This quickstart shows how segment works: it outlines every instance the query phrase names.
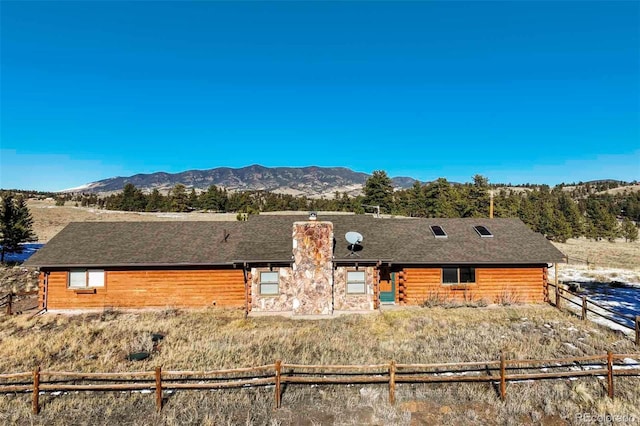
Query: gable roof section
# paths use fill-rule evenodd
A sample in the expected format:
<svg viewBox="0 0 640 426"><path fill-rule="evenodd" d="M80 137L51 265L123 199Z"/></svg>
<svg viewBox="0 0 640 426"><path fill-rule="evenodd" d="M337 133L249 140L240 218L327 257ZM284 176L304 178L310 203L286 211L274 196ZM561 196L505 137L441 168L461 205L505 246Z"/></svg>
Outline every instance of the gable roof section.
<svg viewBox="0 0 640 426"><path fill-rule="evenodd" d="M306 220L308 215L260 215L245 222L127 222L71 223L27 261L25 265L47 267L78 266L93 267L124 266L217 265L247 262L290 262L292 254L292 227L294 222ZM492 219L480 218L448 219L378 219L368 215L323 215L319 220L332 222L334 226L335 260L339 262L380 261L401 264L539 264L563 261L563 254L541 235L532 231L518 219ZM344 236L347 231L357 231L363 235L363 249L357 252L358 256L351 256ZM482 238L472 227L476 225L484 225L494 234L492 238ZM429 225L441 225L447 233L447 238L435 238ZM230 235L223 243L224 230Z"/></svg>
<svg viewBox="0 0 640 426"><path fill-rule="evenodd" d="M126 266L200 265L232 264L239 240L239 222L201 222L96 222L70 223L24 264L43 267L69 266L88 267ZM225 229L229 234L227 241L222 243Z"/></svg>

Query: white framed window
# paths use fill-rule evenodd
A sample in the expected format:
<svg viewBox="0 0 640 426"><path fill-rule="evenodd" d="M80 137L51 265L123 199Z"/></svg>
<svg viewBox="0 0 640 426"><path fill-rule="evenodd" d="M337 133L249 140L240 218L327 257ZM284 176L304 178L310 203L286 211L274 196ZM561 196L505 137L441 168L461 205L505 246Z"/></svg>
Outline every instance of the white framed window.
<svg viewBox="0 0 640 426"><path fill-rule="evenodd" d="M279 273L276 271L264 271L260 273L260 295L279 295Z"/></svg>
<svg viewBox="0 0 640 426"><path fill-rule="evenodd" d="M69 271L69 282L68 284L69 288L73 288L104 287L105 283L105 271L96 269L73 269Z"/></svg>
<svg viewBox="0 0 640 426"><path fill-rule="evenodd" d="M366 294L366 288L365 271L347 271L346 294Z"/></svg>

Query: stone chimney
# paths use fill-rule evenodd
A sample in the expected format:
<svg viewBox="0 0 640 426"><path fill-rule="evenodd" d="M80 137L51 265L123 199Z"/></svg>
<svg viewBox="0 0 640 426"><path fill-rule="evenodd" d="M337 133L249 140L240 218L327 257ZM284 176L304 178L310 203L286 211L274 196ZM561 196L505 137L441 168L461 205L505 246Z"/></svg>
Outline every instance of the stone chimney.
<svg viewBox="0 0 640 426"><path fill-rule="evenodd" d="M333 223L324 221L316 221L294 222L292 235L294 264L293 269L293 297L292 302L294 315L331 315L333 311L333 266L332 262L333 248Z"/></svg>

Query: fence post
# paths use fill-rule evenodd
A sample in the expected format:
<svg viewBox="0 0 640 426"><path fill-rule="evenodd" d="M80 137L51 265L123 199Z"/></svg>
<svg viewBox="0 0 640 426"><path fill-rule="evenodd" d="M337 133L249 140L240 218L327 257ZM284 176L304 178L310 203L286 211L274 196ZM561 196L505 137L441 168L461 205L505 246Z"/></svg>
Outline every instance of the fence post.
<svg viewBox="0 0 640 426"><path fill-rule="evenodd" d="M635 321L635 344L638 346L640 346L640 316L636 316Z"/></svg>
<svg viewBox="0 0 640 426"><path fill-rule="evenodd" d="M613 356L611 351L607 351L607 359L608 381L608 394L609 398L613 399L614 397L613 376Z"/></svg>
<svg viewBox="0 0 640 426"><path fill-rule="evenodd" d="M505 401L506 397L506 360L505 353L501 351L500 362L500 396L502 401Z"/></svg>
<svg viewBox="0 0 640 426"><path fill-rule="evenodd" d="M281 404L281 374L282 360L276 360L275 365L275 409L280 408Z"/></svg>
<svg viewBox="0 0 640 426"><path fill-rule="evenodd" d="M156 404L156 408L159 413L162 409L163 402L162 379L162 367L155 367L155 384Z"/></svg>
<svg viewBox="0 0 640 426"><path fill-rule="evenodd" d="M39 401L40 379L40 365L34 369L33 376L33 393L32 404L33 414L39 414Z"/></svg>
<svg viewBox="0 0 640 426"><path fill-rule="evenodd" d="M389 401L391 405L395 404L395 387L396 383L395 382L396 364L395 360L390 361L389 370Z"/></svg>
<svg viewBox="0 0 640 426"><path fill-rule="evenodd" d="M561 309L561 290L559 286L560 285L556 285L556 307L559 309Z"/></svg>
<svg viewBox="0 0 640 426"><path fill-rule="evenodd" d="M12 304L13 294L11 293L8 294L7 305L7 315L12 315Z"/></svg>
<svg viewBox="0 0 640 426"><path fill-rule="evenodd" d="M582 314L581 318L582 320L586 320L587 316L587 300L586 296L582 296Z"/></svg>

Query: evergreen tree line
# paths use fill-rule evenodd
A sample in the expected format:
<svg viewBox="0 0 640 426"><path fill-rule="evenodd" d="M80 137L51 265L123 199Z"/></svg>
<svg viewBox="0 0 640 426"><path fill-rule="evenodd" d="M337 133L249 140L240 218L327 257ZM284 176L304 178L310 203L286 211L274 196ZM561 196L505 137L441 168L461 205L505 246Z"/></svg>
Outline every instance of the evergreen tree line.
<svg viewBox="0 0 640 426"><path fill-rule="evenodd" d="M131 184L127 184L122 192L105 197L98 197L94 194L83 194L70 198L83 206L93 206L112 210L162 212L186 212L198 210L255 214L261 212L286 210L301 211L340 211L360 213L375 211L374 206L379 206L381 213L417 217L485 217L489 216L490 192L494 194L494 217L518 217L535 231L541 233L554 240L562 242L569 238L584 236L597 240L613 240L621 236L630 241L637 240L638 234L636 223L640 223L640 192L624 192L613 195L590 192L586 193L558 185L553 188L543 185L528 188L508 189L502 188L494 190L485 176L475 175L471 183L453 184L442 178L426 184L415 183L411 188L394 191L391 180L384 171L375 171L365 184L362 195L353 197L337 191L332 199L319 199L260 191L229 192L213 185L199 194L193 189L189 190L179 183L165 196L155 189L147 195ZM612 183L602 183L603 187L608 188Z"/></svg>

